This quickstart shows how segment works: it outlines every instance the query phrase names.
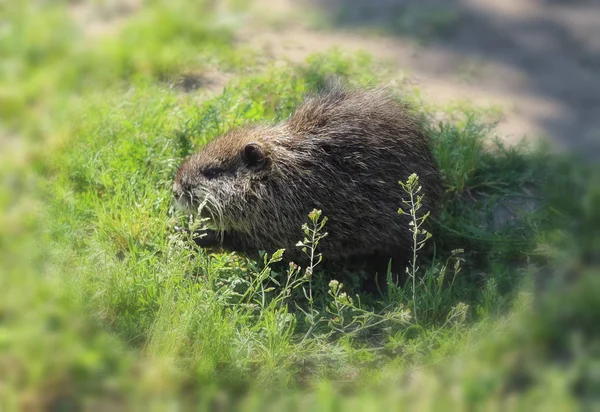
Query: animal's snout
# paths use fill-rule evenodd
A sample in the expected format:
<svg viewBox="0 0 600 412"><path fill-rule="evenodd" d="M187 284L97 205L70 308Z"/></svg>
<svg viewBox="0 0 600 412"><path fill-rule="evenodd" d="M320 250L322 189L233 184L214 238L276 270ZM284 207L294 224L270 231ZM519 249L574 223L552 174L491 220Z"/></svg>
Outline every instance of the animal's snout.
<svg viewBox="0 0 600 412"><path fill-rule="evenodd" d="M196 197L193 192L195 191L192 184L186 183L178 180L174 182L172 189L174 199L176 203L182 206L187 207L193 205L194 201Z"/></svg>
<svg viewBox="0 0 600 412"><path fill-rule="evenodd" d="M181 197L181 196L183 193L183 187L180 183L176 182L175 181L172 188L173 194L176 198Z"/></svg>
<svg viewBox="0 0 600 412"><path fill-rule="evenodd" d="M178 201L180 201L186 197L190 196L191 187L188 186L190 185L186 185L176 181L173 185L172 189L174 198Z"/></svg>

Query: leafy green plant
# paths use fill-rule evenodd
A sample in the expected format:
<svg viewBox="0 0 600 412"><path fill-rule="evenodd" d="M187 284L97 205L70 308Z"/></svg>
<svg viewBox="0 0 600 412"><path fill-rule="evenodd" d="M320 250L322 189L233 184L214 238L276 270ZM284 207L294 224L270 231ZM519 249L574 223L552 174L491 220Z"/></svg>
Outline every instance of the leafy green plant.
<svg viewBox="0 0 600 412"><path fill-rule="evenodd" d="M159 409L190 406L210 410L239 404L250 408L303 406L375 409L409 408L416 402L435 402L433 408L506 408L502 394L510 394L511 407L571 405L593 393L593 362L597 272L586 267L594 258L597 186L595 169L535 146L506 146L493 141L490 128L480 123L480 114L454 116L471 107L454 107L448 121L427 124L433 150L448 188L441 216L427 220L432 237L414 260L408 285L389 284L387 297L374 296L360 289L361 282L373 281L370 273L328 273L319 253L327 226L321 213L312 213L305 228L306 268L291 264L281 270L282 251L262 256L258 263L232 253L213 253L197 248L192 239L174 231L170 212L172 178L183 157L239 124L286 119L305 93L318 90L333 75L356 85L377 84L381 73L367 55L349 56L337 50L312 56L303 64L276 63L236 46L233 25L222 25L213 2L144 2L144 11L127 17L110 38L92 38L70 17L71 2L3 2L0 6L0 139L0 268L0 409ZM227 84L205 93L212 71L227 71ZM498 224L497 209L514 209L504 225ZM194 77L196 89L179 87L179 77ZM531 211L522 211L515 199L534 199Z"/></svg>
<svg viewBox="0 0 600 412"><path fill-rule="evenodd" d="M312 279L315 267L321 263L323 258L322 254L316 252L318 246L321 240L327 236L327 232L324 232L323 229L327 221L326 217L321 218L322 211L315 209L308 215L309 219L309 224L304 224L302 227L304 233L306 237L295 245L301 247L303 252L309 258L309 263L305 271L306 275L309 280L309 288L307 298L312 308L313 303L312 288Z"/></svg>

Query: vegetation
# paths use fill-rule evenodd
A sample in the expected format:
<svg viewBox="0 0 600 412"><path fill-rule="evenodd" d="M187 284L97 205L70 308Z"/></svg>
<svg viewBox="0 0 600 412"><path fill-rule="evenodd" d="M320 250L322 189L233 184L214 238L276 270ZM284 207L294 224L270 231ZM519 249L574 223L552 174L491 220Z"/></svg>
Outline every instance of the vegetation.
<svg viewBox="0 0 600 412"><path fill-rule="evenodd" d="M368 273L321 273L319 243L326 242L327 220L318 210L307 216L304 239L297 239L312 260L307 269L281 263L281 251L255 263L235 254L208 254L173 229L178 218L171 209L171 183L180 160L216 136L242 123L286 118L305 92L317 90L334 74L357 86L378 83L377 67L365 56L347 56L335 51L313 56L301 65L277 65L258 59L253 51L239 48L221 13L209 2L155 1L108 36L90 37L71 18L68 2L43 7L24 2L0 3L0 144L2 148L0 203L0 409L45 408L56 409L173 407L265 409L403 409L408 406L426 409L540 408L545 410L597 405L600 302L597 234L600 195L597 168L536 146L505 147L470 108L437 125L420 101L414 100L427 125L448 188L443 214L436 220L419 215L418 176L401 184L410 195L400 208L414 217L415 249L407 284L390 272L379 293L367 293ZM234 77L220 93L208 94L201 81L213 68ZM199 79L196 87L181 86L190 76Z"/></svg>

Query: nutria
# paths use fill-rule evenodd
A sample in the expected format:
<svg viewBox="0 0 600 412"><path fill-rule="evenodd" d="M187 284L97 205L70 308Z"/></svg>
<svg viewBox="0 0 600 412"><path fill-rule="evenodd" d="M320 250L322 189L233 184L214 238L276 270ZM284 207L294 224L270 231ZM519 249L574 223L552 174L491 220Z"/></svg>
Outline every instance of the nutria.
<svg viewBox="0 0 600 412"><path fill-rule="evenodd" d="M407 216L401 216L397 212L406 196L398 182L405 181L413 171L420 177L424 199L420 212L436 212L442 190L440 176L423 130L408 108L385 90L352 90L337 88L307 97L287 120L273 125L253 125L232 130L210 142L199 152L186 159L178 170L173 188L175 199L184 207L194 209L206 198L207 202L202 214L213 219L215 230L206 230L198 242L201 246L218 247L247 254L263 250L271 252L285 247L287 260L302 260L302 251L295 245L304 237L302 226L308 219L308 213L316 207L329 219L325 228L329 235L318 246L325 260L335 261L360 256L394 256L403 251L410 251L412 239Z"/></svg>

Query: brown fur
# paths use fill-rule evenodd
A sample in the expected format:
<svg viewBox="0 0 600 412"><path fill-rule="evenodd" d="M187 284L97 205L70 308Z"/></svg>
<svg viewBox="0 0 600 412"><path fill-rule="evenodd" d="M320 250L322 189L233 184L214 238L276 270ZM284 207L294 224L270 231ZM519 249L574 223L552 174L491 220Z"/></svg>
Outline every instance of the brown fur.
<svg viewBox="0 0 600 412"><path fill-rule="evenodd" d="M418 174L423 188L424 202L421 212L436 211L442 189L439 174L430 150L427 139L418 123L405 107L384 90L353 91L338 89L307 98L287 121L273 125L249 126L234 130L210 142L198 153L185 160L176 175L173 194L184 206L196 208L205 197L208 201L205 213L213 218L217 232L209 232L202 244L206 246L222 246L228 249L248 253L264 250L271 252L286 247L286 257L295 261L301 258L301 251L294 245L303 238L302 225L313 208L321 209L329 219L325 230L330 234L319 244L325 260L337 260L360 256L395 256L410 249L412 238L406 216L399 216L397 211L406 195L398 183L414 172Z"/></svg>

